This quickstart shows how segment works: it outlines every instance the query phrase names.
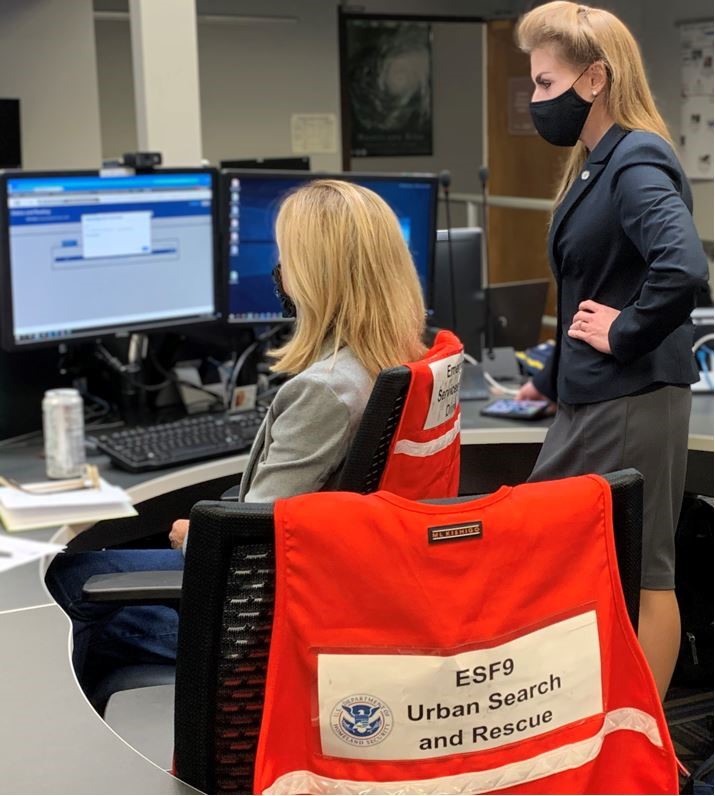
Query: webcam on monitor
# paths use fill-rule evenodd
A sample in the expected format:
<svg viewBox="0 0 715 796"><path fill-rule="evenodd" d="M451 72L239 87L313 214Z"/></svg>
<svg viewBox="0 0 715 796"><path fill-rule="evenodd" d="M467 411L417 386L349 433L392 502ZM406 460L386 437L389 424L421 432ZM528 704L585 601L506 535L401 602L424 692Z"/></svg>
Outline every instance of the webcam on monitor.
<svg viewBox="0 0 715 796"><path fill-rule="evenodd" d="M162 156L160 152L133 152L122 155L122 161L121 165L139 170L156 168L162 164Z"/></svg>

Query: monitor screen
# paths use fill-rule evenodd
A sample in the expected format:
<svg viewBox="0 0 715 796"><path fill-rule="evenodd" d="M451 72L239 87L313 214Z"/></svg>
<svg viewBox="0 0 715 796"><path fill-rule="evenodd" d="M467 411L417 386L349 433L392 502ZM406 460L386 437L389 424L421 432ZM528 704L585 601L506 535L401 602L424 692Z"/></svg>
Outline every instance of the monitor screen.
<svg viewBox="0 0 715 796"><path fill-rule="evenodd" d="M466 352L477 359L481 359L481 347L484 328L484 296L482 290L482 230L478 226L437 231L434 263L432 301L430 321L431 325L452 330L463 342Z"/></svg>
<svg viewBox="0 0 715 796"><path fill-rule="evenodd" d="M437 183L436 175L340 174L302 174L298 173L225 171L221 180L225 197L222 226L227 230L225 245L228 268L228 320L235 323L265 323L283 319L280 305L274 293L272 271L279 258L274 235L275 220L282 198L292 190L314 179L329 178L348 180L372 190L382 197L396 214L413 259L428 305L435 234Z"/></svg>
<svg viewBox="0 0 715 796"><path fill-rule="evenodd" d="M9 173L2 178L2 257L3 341L6 348L48 345L77 338L160 327L181 326L215 319L217 315L215 171L207 170L159 171L150 173L101 176L97 173L68 172L51 174Z"/></svg>

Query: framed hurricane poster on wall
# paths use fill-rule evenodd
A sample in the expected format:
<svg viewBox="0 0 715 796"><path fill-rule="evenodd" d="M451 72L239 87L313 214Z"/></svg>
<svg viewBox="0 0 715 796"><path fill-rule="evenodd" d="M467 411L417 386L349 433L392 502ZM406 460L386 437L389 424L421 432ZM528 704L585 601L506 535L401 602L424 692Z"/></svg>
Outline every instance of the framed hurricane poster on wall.
<svg viewBox="0 0 715 796"><path fill-rule="evenodd" d="M431 155L433 150L432 71L432 30L429 22L361 16L345 18L341 33L341 52L343 103L343 116L349 126L349 148L352 157Z"/></svg>

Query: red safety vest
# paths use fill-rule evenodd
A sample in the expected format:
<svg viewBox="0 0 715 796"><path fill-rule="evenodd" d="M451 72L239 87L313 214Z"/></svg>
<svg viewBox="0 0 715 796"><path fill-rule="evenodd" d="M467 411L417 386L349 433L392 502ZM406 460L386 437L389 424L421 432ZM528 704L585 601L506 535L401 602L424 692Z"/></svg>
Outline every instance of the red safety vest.
<svg viewBox="0 0 715 796"><path fill-rule="evenodd" d="M460 412L458 396L463 356L463 344L451 331L442 330L437 335L433 346L420 361L407 364L411 371L411 381L399 425L394 436L379 488L412 499L424 499L453 497L458 494L460 470Z"/></svg>
<svg viewBox="0 0 715 796"><path fill-rule="evenodd" d="M676 761L657 691L625 610L614 550L609 486L600 476L588 476L502 488L486 498L455 505L420 504L383 492L363 496L346 493L310 494L276 502L276 601L264 709L255 769L255 793L569 793L574 794L677 793Z"/></svg>

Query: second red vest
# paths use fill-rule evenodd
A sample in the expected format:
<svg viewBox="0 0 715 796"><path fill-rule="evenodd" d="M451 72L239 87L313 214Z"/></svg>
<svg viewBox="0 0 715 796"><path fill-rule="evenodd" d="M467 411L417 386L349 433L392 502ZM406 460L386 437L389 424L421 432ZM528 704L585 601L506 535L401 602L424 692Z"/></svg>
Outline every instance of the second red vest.
<svg viewBox="0 0 715 796"><path fill-rule="evenodd" d="M442 330L438 334L432 347L421 360L407 364L411 372L411 382L399 424L392 441L380 488L408 498L421 499L454 497L458 494L460 471L460 411L458 397L463 357L462 342L450 331Z"/></svg>
<svg viewBox="0 0 715 796"><path fill-rule="evenodd" d="M676 761L656 688L627 616L619 582L612 532L610 487L597 475L503 488L484 499L448 505L420 504L383 492L365 496L325 492L276 502L276 603L264 711L255 769L255 793L677 793Z"/></svg>

